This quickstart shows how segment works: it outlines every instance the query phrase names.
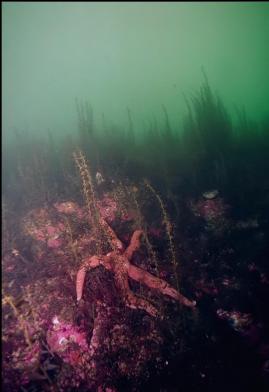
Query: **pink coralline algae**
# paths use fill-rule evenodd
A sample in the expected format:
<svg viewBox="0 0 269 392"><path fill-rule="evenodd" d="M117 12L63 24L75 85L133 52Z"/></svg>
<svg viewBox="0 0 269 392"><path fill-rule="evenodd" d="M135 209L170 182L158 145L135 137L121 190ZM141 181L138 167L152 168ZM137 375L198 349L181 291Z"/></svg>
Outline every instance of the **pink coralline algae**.
<svg viewBox="0 0 269 392"><path fill-rule="evenodd" d="M117 204L109 195L105 194L103 198L101 200L97 201L97 206L100 213L102 217L110 223L114 221L116 218L117 208Z"/></svg>
<svg viewBox="0 0 269 392"><path fill-rule="evenodd" d="M107 193L103 196L104 197L96 202L100 214L102 218L106 220L109 224L110 223L114 222L118 217L121 222L128 222L133 219L132 213L128 212L129 211L124 211L120 208L119 207L118 203Z"/></svg>
<svg viewBox="0 0 269 392"><path fill-rule="evenodd" d="M204 219L206 223L206 228L213 231L221 233L226 226L228 221L227 220L226 215L229 208L224 202L222 198L217 197L213 199L206 199L202 198L196 202L192 201L190 203L190 207L192 211L195 216L200 217Z"/></svg>
<svg viewBox="0 0 269 392"><path fill-rule="evenodd" d="M45 246L49 249L56 250L65 248L64 247L70 239L70 228L73 224L77 225L78 222L87 224L88 220L88 212L86 208L82 208L76 203L71 201L54 203L52 208L43 208L31 210L22 220L22 227L23 233L29 236L40 244ZM97 206L101 217L110 223L114 222L118 216L121 222L129 221L131 218L128 213L118 213L118 206L116 202L109 194L105 194L102 199L97 201ZM79 234L79 238L76 238L78 249L82 250L95 240L87 234L86 235L80 232ZM38 259L42 258L44 251L43 252L40 247L37 251L40 255ZM77 233L71 232L72 236Z"/></svg>
<svg viewBox="0 0 269 392"><path fill-rule="evenodd" d="M111 223L116 220L117 217L119 217L121 221L127 221L131 220L130 214L126 212L124 214L120 209L117 202L107 193L102 197L103 198L96 201L97 208L102 218L104 218L107 222ZM80 220L87 219L88 213L86 208L80 207L77 203L70 201L65 201L67 202L54 203L54 207L58 213L77 217Z"/></svg>
<svg viewBox="0 0 269 392"><path fill-rule="evenodd" d="M197 202L198 203L192 205L193 210L196 216L200 216L207 220L217 219L221 217L225 214L227 208L224 205L222 199L214 199L212 200L201 200Z"/></svg>
<svg viewBox="0 0 269 392"><path fill-rule="evenodd" d="M85 213L82 208L79 207L77 203L70 201L66 201L68 202L54 203L55 210L56 209L59 213L69 215L75 215L80 219L82 219L84 217Z"/></svg>
<svg viewBox="0 0 269 392"><path fill-rule="evenodd" d="M50 248L56 249L61 247L62 243L62 241L56 238L49 238L47 242L47 246Z"/></svg>
<svg viewBox="0 0 269 392"><path fill-rule="evenodd" d="M218 309L216 313L219 318L223 320L227 320L229 324L235 331L242 332L246 332L252 324L253 320L251 315L247 313L243 313L235 310L233 311L226 311L222 309Z"/></svg>
<svg viewBox="0 0 269 392"><path fill-rule="evenodd" d="M48 250L55 256L57 255L62 257L66 254L66 250L72 251L72 253L77 252L76 257L84 258L89 252L89 247L94 246L96 239L89 229L88 223L89 219L89 214L86 207L81 207L76 203L72 201L54 203L52 207L34 209L27 213L22 220L22 232L26 235L34 240L31 245L31 249L35 256L36 260L40 261L45 259ZM105 194L102 199L98 200L97 203L99 209L100 217L110 223L115 221L117 217L122 222L126 222L126 216L122 213L118 214L118 206L116 202L109 194Z"/></svg>
<svg viewBox="0 0 269 392"><path fill-rule="evenodd" d="M17 350L13 351L11 355L11 361L14 369L18 370L20 373L20 381L23 386L28 383L31 377L31 375L35 373L39 367L41 354L41 347L39 342L35 341L34 343L25 347L25 346L18 347Z"/></svg>
<svg viewBox="0 0 269 392"><path fill-rule="evenodd" d="M52 352L56 353L62 358L64 362L68 363L73 366L76 366L81 360L81 355L83 352L87 352L89 348L86 339L86 333L79 330L79 328L69 323L64 322L59 320L57 316L55 316L52 321L52 325L49 329L47 333L47 342Z"/></svg>
<svg viewBox="0 0 269 392"><path fill-rule="evenodd" d="M61 238L64 234L65 228L64 223L60 222L53 223L48 211L42 209L31 211L23 220L23 229L24 233L30 236L34 239L38 241L42 242L46 244L48 248L57 248L61 247L63 243Z"/></svg>

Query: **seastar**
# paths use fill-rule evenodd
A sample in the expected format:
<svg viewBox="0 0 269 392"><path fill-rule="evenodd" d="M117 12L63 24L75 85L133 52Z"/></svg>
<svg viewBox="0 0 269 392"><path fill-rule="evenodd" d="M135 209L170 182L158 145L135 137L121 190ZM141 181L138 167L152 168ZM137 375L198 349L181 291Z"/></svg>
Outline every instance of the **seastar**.
<svg viewBox="0 0 269 392"><path fill-rule="evenodd" d="M131 238L130 244L125 250L123 245L107 222L101 216L100 221L101 226L109 233L114 250L102 256L95 255L84 259L84 260L77 274L76 285L77 301L81 301L85 279L87 271L97 267L102 266L108 270L113 272L114 276L115 284L121 295L126 305L131 308L143 310L155 318L158 314L158 310L148 301L135 295L131 290L129 285L128 278L130 278L160 292L161 293L176 300L187 307L195 308L196 302L188 299L170 285L164 280L132 264L131 261L134 252L139 249L141 242L142 230L135 230Z"/></svg>

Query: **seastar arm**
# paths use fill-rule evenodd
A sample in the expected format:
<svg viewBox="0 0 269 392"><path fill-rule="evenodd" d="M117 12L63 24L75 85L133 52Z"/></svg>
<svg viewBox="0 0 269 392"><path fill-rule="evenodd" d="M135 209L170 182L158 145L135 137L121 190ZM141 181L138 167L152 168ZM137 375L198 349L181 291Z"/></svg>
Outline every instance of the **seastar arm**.
<svg viewBox="0 0 269 392"><path fill-rule="evenodd" d="M125 302L128 307L135 309L140 309L145 311L149 314L154 317L156 317L158 313L157 309L148 301L141 298L137 296L130 290L126 296L125 298Z"/></svg>
<svg viewBox="0 0 269 392"><path fill-rule="evenodd" d="M103 308L101 307L100 302L99 304L97 300L97 307L96 311L97 315L95 319L94 318L94 323L92 335L89 350L91 357L93 357L96 353L101 343L102 329L106 315Z"/></svg>
<svg viewBox="0 0 269 392"><path fill-rule="evenodd" d="M113 248L115 248L118 250L122 250L123 248L123 244L119 239L114 231L111 227L105 220L103 217L100 217L99 222L102 227L107 235Z"/></svg>
<svg viewBox="0 0 269 392"><path fill-rule="evenodd" d="M196 305L196 301L192 301L188 299L175 289L171 286L165 281L131 264L130 264L128 269L128 273L129 277L139 282L144 284L149 287L158 291L178 301L184 305L189 307L193 307Z"/></svg>
<svg viewBox="0 0 269 392"><path fill-rule="evenodd" d="M105 268L110 269L110 265L107 257L101 257L93 256L88 258L83 262L83 263L79 270L78 269L76 280L76 285L77 301L79 301L82 297L83 290L86 274L88 270L93 269L101 265L103 265Z"/></svg>
<svg viewBox="0 0 269 392"><path fill-rule="evenodd" d="M124 254L127 258L129 261L132 257L134 252L138 249L139 249L141 243L140 239L143 232L142 230L136 230L133 234L129 245L124 253Z"/></svg>
<svg viewBox="0 0 269 392"><path fill-rule="evenodd" d="M128 269L130 264L126 258L125 264L124 268L122 263L116 264L112 264L115 266L112 268L114 271L115 282L116 286L120 292L125 303L129 307L135 309L141 309L145 311L151 315L151 316L156 317L158 313L157 309L148 301L141 298L135 295L131 290L129 285L128 276Z"/></svg>

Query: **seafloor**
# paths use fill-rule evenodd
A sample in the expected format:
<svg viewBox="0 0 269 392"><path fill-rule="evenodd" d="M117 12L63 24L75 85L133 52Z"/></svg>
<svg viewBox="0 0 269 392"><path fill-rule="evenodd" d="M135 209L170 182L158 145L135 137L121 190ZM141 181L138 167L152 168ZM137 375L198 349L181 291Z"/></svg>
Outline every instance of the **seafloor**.
<svg viewBox="0 0 269 392"><path fill-rule="evenodd" d="M148 182L141 185L95 182L96 189L94 207L110 227L126 249L135 230L143 229L143 236L131 259L132 264L168 283L190 299L196 301L196 306L191 308L163 293L157 283L153 289L138 281L129 279L130 291L157 308L157 315L152 315L145 309L127 306L122 292L118 290L114 271L109 271L102 265L87 270L82 299L78 302L76 296L76 276L84 260L94 255L109 252L109 239L104 238L89 216L92 208L82 200L60 200L29 209L19 217L7 214L17 246L5 246L2 258L3 264L2 367L4 392L25 391L168 391L268 391L269 353L269 321L268 302L269 294L268 255L269 218L263 214L267 202L264 194L256 194L255 205L242 207L240 212L221 192L211 190L190 199L175 193L171 198L164 198Z"/></svg>

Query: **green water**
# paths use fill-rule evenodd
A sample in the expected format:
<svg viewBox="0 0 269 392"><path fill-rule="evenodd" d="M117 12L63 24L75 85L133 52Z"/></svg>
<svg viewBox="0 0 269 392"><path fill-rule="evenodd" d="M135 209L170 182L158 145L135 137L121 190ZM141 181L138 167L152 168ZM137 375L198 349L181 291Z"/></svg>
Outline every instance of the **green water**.
<svg viewBox="0 0 269 392"><path fill-rule="evenodd" d="M126 107L130 108L136 133L142 133L154 119L163 123L163 113L161 105L165 105L174 131L181 132L182 116L186 110L183 94L190 96L199 88L202 80L201 66L205 69L213 89L219 92L233 117L235 113L235 107L245 107L249 117L258 121L269 115L269 4L265 2L203 3L181 3L159 2L125 3L109 2L97 3L3 2L2 26L3 82L3 130L5 135L11 132L13 128L26 129L35 134L45 134L49 128L55 135L76 134L77 122L74 101L76 97L89 101L93 108L95 128L103 127L103 113L106 123L124 128L129 125Z"/></svg>

